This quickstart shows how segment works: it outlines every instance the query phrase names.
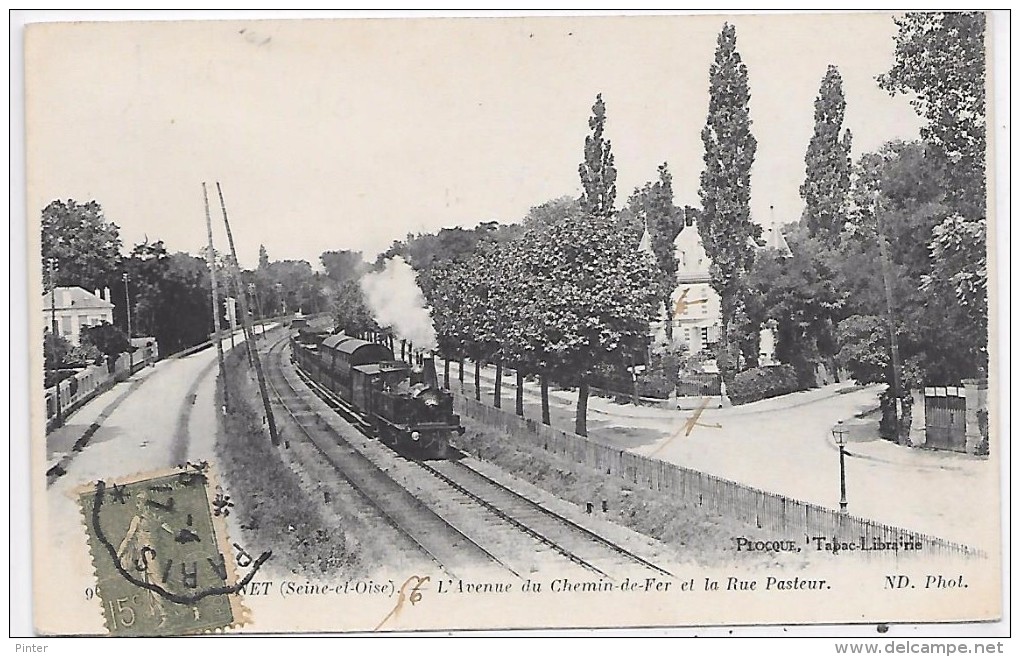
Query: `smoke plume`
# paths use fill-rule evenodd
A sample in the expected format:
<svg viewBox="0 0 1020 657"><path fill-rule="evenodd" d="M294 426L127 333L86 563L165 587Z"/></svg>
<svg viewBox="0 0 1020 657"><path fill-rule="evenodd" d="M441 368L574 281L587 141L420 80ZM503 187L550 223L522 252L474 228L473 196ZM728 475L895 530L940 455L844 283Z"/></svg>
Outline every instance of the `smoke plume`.
<svg viewBox="0 0 1020 657"><path fill-rule="evenodd" d="M367 274L362 278L361 283L367 304L372 312L375 320L381 327L390 327L398 338L411 341L417 349L433 350L437 347L435 330L423 294L417 284L414 271L401 256L395 256L386 262L385 267L382 271Z"/></svg>

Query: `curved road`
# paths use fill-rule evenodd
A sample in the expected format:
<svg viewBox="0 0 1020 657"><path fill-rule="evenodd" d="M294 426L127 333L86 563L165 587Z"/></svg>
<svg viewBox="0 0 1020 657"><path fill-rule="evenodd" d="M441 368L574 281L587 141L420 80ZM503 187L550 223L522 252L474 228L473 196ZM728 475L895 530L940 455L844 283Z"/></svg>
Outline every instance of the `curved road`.
<svg viewBox="0 0 1020 657"><path fill-rule="evenodd" d="M183 358L165 360L143 370L88 403L69 418L65 426L47 435L46 467L70 452L65 474L48 482L46 496L33 507L40 530L36 536L47 544L36 548L49 551L50 560L35 556L34 589L37 609L50 609L59 614L59 625L53 626L61 633L105 633L98 598L87 599L86 590L94 585L83 520L75 499L75 490L90 482L172 467L186 461L213 460L217 425L215 401L216 348L209 348ZM73 453L70 448L96 422L101 422L81 452ZM46 631L45 622L37 618L37 630ZM243 337L238 335L234 344L243 349ZM224 348L229 349L229 339L225 339ZM40 469L34 476L45 476Z"/></svg>

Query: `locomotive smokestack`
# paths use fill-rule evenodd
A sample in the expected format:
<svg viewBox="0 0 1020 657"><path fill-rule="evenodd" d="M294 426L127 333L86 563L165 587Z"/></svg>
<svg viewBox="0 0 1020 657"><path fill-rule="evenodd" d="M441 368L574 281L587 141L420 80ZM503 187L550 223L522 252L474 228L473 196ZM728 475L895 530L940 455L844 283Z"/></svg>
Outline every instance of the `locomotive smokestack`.
<svg viewBox="0 0 1020 657"><path fill-rule="evenodd" d="M433 356L428 356L423 359L423 370L422 374L423 378L423 382L428 388L435 389L439 389L439 385L437 373Z"/></svg>

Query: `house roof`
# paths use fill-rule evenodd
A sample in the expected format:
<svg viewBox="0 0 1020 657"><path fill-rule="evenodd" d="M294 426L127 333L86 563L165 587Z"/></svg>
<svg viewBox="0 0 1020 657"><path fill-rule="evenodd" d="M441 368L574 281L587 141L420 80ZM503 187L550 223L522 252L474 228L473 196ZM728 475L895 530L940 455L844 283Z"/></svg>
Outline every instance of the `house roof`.
<svg viewBox="0 0 1020 657"><path fill-rule="evenodd" d="M115 305L82 288L76 287L58 287L54 290L43 295L43 310L49 310L53 304L58 310L75 309L112 309ZM55 291L55 303L50 299Z"/></svg>
<svg viewBox="0 0 1020 657"><path fill-rule="evenodd" d="M773 224L774 225L764 228L764 235L765 247L777 250L784 256L791 256L792 252L785 238L782 233L780 226Z"/></svg>

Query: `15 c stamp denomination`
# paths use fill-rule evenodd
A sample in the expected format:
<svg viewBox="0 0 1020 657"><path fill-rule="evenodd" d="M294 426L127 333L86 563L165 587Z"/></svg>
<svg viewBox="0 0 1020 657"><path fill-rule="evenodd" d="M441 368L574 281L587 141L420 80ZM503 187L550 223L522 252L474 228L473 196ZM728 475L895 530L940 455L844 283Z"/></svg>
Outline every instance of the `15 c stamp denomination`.
<svg viewBox="0 0 1020 657"><path fill-rule="evenodd" d="M243 611L238 593L270 555L266 553L252 563L246 575L239 580L221 519L208 493L207 466L191 468L119 482L98 481L79 491L79 501L85 521L106 627L112 636L143 636L194 634L226 628L242 621Z"/></svg>

